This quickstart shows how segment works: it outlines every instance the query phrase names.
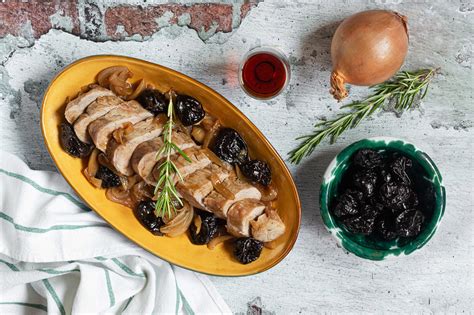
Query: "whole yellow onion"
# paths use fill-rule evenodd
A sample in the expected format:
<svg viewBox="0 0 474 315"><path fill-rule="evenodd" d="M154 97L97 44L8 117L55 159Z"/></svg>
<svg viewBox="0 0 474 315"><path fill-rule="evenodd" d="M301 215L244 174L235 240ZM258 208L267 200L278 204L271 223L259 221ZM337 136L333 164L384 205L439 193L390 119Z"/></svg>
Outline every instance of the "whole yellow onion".
<svg viewBox="0 0 474 315"><path fill-rule="evenodd" d="M337 100L341 100L347 96L346 83L357 85L366 86L377 84L387 80L395 74L403 64L408 48L408 39L407 18L393 11L381 10L371 10L357 13L345 19L338 27L333 37L331 47L331 54L333 69L331 76L331 93Z"/></svg>

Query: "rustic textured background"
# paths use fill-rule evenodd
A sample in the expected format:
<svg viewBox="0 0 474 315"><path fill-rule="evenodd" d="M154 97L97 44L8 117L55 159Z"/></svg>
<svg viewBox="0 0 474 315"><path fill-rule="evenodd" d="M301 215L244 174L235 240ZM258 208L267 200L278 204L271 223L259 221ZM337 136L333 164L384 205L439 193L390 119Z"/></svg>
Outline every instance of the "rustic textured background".
<svg viewBox="0 0 474 315"><path fill-rule="evenodd" d="M39 113L43 93L49 82L65 65L84 56L109 53L127 55L159 63L185 73L217 90L242 110L263 132L283 156L296 144L294 137L308 132L318 119L335 116L339 105L328 95L328 79L331 68L329 50L331 36L340 20L357 11L375 8L393 9L409 17L410 49L404 68L442 67L426 99L417 109L401 116L387 110L347 133L334 145L324 144L308 159L298 167L291 166L303 203L303 220L299 239L290 255L272 270L256 276L241 278L211 278L234 311L245 313L274 312L280 314L338 312L468 312L473 310L473 226L473 83L472 57L474 4L470 1L337 0L329 1L237 1L227 2L207 1L101 1L79 0L73 1L3 1L0 5L0 148L20 155L35 169L55 169L44 146L39 127ZM317 198L323 171L334 155L351 142L368 136L393 136L407 139L426 149L437 163L444 177L448 198L446 213L438 232L426 247L412 255L381 262L373 262L360 259L341 250L324 228L319 214ZM286 92L267 102L252 100L239 89L237 78L238 61L246 51L261 44L279 47L289 56L293 77ZM367 88L351 89L351 100L367 95Z"/></svg>

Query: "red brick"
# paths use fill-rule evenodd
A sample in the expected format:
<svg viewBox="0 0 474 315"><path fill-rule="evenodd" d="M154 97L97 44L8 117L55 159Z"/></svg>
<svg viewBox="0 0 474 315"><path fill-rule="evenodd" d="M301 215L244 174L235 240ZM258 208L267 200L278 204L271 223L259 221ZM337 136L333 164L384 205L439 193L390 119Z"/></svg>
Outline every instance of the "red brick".
<svg viewBox="0 0 474 315"><path fill-rule="evenodd" d="M0 37L6 36L8 34L18 36L22 35L22 27L29 21L33 30L33 36L37 38L46 33L53 27L51 24L49 17L59 11L62 10L64 16L68 16L72 19L73 25L72 34L80 34L76 1L51 1L31 0L27 2L16 0L15 1L0 2L0 20L3 24L0 24Z"/></svg>
<svg viewBox="0 0 474 315"><path fill-rule="evenodd" d="M189 14L190 18L189 27L198 31L202 30L207 31L211 28L213 24L217 25L217 32L232 32L232 14L233 12L232 5L226 4L196 4L190 5L166 4L164 5L150 6L144 7L120 6L108 8L105 14L106 31L108 36L114 39L122 39L123 35L116 33L117 26L122 25L129 36L136 34L144 36L149 36L159 30L160 28L155 19L162 17L165 13L170 12L174 15L170 16L169 24L177 24L178 18L184 14Z"/></svg>

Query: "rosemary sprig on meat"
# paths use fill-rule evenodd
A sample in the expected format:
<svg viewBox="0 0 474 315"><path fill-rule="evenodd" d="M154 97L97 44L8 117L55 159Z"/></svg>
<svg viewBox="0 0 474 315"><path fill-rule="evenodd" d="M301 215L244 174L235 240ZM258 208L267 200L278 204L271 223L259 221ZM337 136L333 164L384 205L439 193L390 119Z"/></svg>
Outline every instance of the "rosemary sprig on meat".
<svg viewBox="0 0 474 315"><path fill-rule="evenodd" d="M390 80L380 84L371 87L374 93L362 101L356 101L341 107L349 110L348 112L340 114L335 119L320 122L315 125L315 131L311 134L299 137L295 140L303 140L300 145L289 153L289 159L291 163L298 164L305 157L311 154L314 150L324 139L329 138L332 145L343 132L349 129L355 128L365 118L371 115L378 110L388 101L395 101L394 109L399 112L414 108L414 102L417 98L422 99L425 97L428 90L428 85L438 69L422 69L414 72L403 71L399 72Z"/></svg>
<svg viewBox="0 0 474 315"><path fill-rule="evenodd" d="M163 158L163 162L159 166L159 178L156 185L154 193L156 197L155 211L156 217L163 217L167 216L169 218L176 209L176 205L178 204L182 207L183 203L177 192L173 178L177 175L181 181L183 180L182 176L171 158L176 152L182 156L186 161L191 162L190 158L172 141L173 123L174 125L173 118L174 113L172 92L170 92L170 98L167 113L168 119L164 127L163 140L164 144L157 154L156 159L159 160Z"/></svg>

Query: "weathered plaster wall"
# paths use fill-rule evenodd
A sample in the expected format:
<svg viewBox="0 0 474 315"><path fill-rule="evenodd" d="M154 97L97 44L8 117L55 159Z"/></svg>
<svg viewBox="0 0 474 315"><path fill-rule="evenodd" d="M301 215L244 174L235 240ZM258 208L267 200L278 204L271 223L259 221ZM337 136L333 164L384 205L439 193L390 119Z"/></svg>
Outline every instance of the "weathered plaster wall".
<svg viewBox="0 0 474 315"><path fill-rule="evenodd" d="M299 238L294 249L284 261L268 272L247 278L211 278L235 312L252 312L261 308L281 314L337 312L468 312L473 310L473 225L473 82L472 57L474 4L470 1L346 1L297 1L267 0L259 3L238 1L227 4L214 2L203 9L204 4L162 4L134 1L131 6L122 1L97 1L95 8L91 1L70 2L69 6L55 2L54 9L32 10L29 20L16 15L14 22L0 25L0 100L1 148L24 157L30 166L39 169L55 169L44 147L39 129L39 113L42 95L49 81L67 64L84 56L109 53L128 55L159 63L185 73L217 90L242 110L265 134L283 156L296 145L294 137L309 132L317 119L335 116L339 106L328 94L328 80L331 69L329 51L331 36L340 20L357 11L373 8L389 8L409 17L410 47L404 68L441 67L440 73L436 78L427 97L416 110L398 116L388 111L379 114L342 136L335 145L324 144L308 159L298 166L290 167L298 186L303 206L303 219ZM339 248L324 228L319 214L317 197L322 174L333 156L351 142L370 136L392 136L408 139L428 151L442 172L448 195L447 210L439 230L427 246L412 255L383 262L366 261L347 254ZM270 102L252 100L239 89L237 78L238 63L244 53L259 44L279 47L290 57L292 76L288 90ZM148 27L143 28L137 21L127 21L118 10L124 10L146 19ZM351 88L352 101L367 95L366 87ZM12 3L0 4L0 21L5 21ZM51 21L44 25L34 19Z"/></svg>

